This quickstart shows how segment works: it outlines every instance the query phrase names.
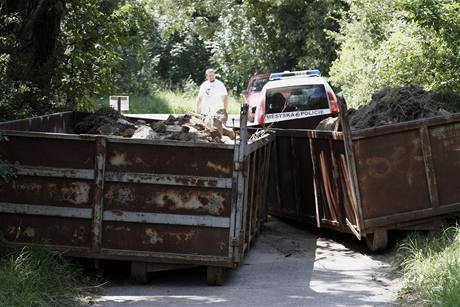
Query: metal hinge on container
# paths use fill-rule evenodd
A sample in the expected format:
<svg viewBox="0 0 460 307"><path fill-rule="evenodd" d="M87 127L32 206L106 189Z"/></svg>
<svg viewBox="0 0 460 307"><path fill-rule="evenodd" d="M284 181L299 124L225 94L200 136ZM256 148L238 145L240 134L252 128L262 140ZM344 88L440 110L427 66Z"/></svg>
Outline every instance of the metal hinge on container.
<svg viewBox="0 0 460 307"><path fill-rule="evenodd" d="M239 244L239 239L237 238L232 238L230 242L230 245L233 247L238 247L240 243Z"/></svg>

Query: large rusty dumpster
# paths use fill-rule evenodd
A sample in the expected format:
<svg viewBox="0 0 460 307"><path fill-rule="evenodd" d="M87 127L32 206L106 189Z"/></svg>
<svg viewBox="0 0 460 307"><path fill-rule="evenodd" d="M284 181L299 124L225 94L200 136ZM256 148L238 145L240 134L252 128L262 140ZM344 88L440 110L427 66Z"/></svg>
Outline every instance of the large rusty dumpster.
<svg viewBox="0 0 460 307"><path fill-rule="evenodd" d="M272 156L271 172L284 173L286 178L273 183L277 176L271 176L271 186L278 187L270 189L270 210L272 214L342 231L354 233L360 240L363 236L371 250L383 249L387 244L387 230L422 225L437 219L460 214L460 114L433 118L355 131L351 131L348 125L346 108L341 113L342 132L328 131L282 129L277 131L277 143ZM289 203L283 200L292 186L296 186L294 196L289 196ZM283 144L288 142L292 144L289 154ZM288 163L283 155L291 157Z"/></svg>
<svg viewBox="0 0 460 307"><path fill-rule="evenodd" d="M241 128L241 141L233 145L192 143L173 141L144 140L90 135L73 135L65 132L86 114L67 112L0 124L0 131L9 141L0 143L0 157L11 162L18 162L17 178L0 186L0 230L9 244L19 246L24 244L46 246L72 256L100 259L116 259L132 261L132 275L139 280L146 280L147 272L200 265L208 267L208 283L221 285L225 269L236 267L253 242L265 218L266 211L264 202L268 179L268 163L273 135L265 135L248 143L245 127Z"/></svg>

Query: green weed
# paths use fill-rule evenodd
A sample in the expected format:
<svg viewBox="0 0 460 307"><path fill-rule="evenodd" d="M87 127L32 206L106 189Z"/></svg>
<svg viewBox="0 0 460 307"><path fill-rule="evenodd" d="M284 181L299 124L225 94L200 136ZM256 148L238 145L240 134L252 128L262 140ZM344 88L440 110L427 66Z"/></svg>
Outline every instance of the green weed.
<svg viewBox="0 0 460 307"><path fill-rule="evenodd" d="M414 294L419 303L430 306L460 306L460 227L456 226L424 236L419 234L413 234L407 237L397 248L397 263L402 270L405 287L402 291L403 295Z"/></svg>
<svg viewBox="0 0 460 307"><path fill-rule="evenodd" d="M25 247L20 251L10 252L2 255L0 259L0 304L3 306L27 307L32 306L74 306L82 304L82 298L90 293L87 285L91 284L89 278L85 276L81 270L64 258L58 253L41 248L33 248Z"/></svg>

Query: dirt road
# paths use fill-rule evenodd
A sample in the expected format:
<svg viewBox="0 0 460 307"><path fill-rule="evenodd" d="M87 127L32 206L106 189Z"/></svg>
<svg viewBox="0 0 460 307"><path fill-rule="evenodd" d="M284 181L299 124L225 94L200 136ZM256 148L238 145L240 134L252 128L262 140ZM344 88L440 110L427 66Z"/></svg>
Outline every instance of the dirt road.
<svg viewBox="0 0 460 307"><path fill-rule="evenodd" d="M156 275L149 285L131 285L127 277L109 284L101 297L97 299L95 306L198 306L202 305L231 306L397 306L397 293L400 283L390 262L393 256L390 252L379 255L366 254L365 247L351 236L326 231L313 229L298 225L291 225L276 219L271 219L266 225L259 238L240 268L229 275L227 284L222 287L207 287L204 269L192 269L173 272L167 272Z"/></svg>

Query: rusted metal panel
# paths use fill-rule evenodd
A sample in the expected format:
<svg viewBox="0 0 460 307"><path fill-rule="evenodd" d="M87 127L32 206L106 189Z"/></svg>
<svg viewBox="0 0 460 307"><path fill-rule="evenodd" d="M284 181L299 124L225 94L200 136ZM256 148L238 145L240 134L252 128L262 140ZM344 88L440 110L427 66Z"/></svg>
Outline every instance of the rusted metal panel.
<svg viewBox="0 0 460 307"><path fill-rule="evenodd" d="M6 122L0 123L0 130L32 131L39 132L66 133L68 133L70 128L78 121L84 117L88 113L72 112L62 112L64 113L59 113L30 118Z"/></svg>
<svg viewBox="0 0 460 307"><path fill-rule="evenodd" d="M438 126L429 127L429 132L431 144L431 149L435 175L434 179L437 184L440 206L456 203L460 203L460 119L459 122L455 123Z"/></svg>
<svg viewBox="0 0 460 307"><path fill-rule="evenodd" d="M62 217L44 216L17 214L0 214L0 230L7 241L26 243L52 244L70 246L80 246L89 247L90 243L91 225L91 221L86 219L68 218Z"/></svg>
<svg viewBox="0 0 460 307"><path fill-rule="evenodd" d="M59 178L42 177L32 176L18 176L16 179L9 182L0 184L0 201L15 203L26 203L39 205L58 206L66 206L70 208L75 207L84 207L89 208L92 202L93 188L92 182L87 180L79 180Z"/></svg>
<svg viewBox="0 0 460 307"><path fill-rule="evenodd" d="M106 139L102 137L98 137L96 140L96 155L94 169L94 193L92 210L92 248L93 252L97 252L101 249L102 231L102 225L103 221L102 217L104 208L104 177L106 161L107 148L107 144Z"/></svg>
<svg viewBox="0 0 460 307"><path fill-rule="evenodd" d="M207 215L218 216L229 216L231 207L231 191L226 189L216 189L196 187L176 187L157 185L132 184L105 182L104 207L109 210L138 211L183 214Z"/></svg>
<svg viewBox="0 0 460 307"><path fill-rule="evenodd" d="M0 202L0 213L4 213L23 214L30 215L53 216L67 217L78 218L91 219L92 215L91 209L87 208L74 208L53 206L49 206L42 204L11 203L5 202Z"/></svg>
<svg viewBox="0 0 460 307"><path fill-rule="evenodd" d="M58 168L38 166L17 165L15 168L17 175L27 176L46 177L69 178L76 179L81 179L94 180L94 169L76 169Z"/></svg>
<svg viewBox="0 0 460 307"><path fill-rule="evenodd" d="M230 222L227 217L223 217L188 215L182 215L161 213L157 213L135 212L107 210L103 212L103 221L109 221L130 222L156 224L173 225L201 226L221 228L230 228Z"/></svg>
<svg viewBox="0 0 460 307"><path fill-rule="evenodd" d="M11 244L37 244L64 251L67 255L139 261L153 261L161 263L200 264L233 267L240 263L245 251L265 216L261 195L265 194L268 165L267 148L275 138L269 135L247 143L246 129L241 130L241 142L235 145L215 144L196 144L165 141L137 140L113 137L66 134L80 114L51 115L51 119L32 119L0 126L1 131L10 137L10 142L0 148L1 156L11 161L19 161L18 177L8 184L0 185L0 216L10 227L0 228L1 232L8 232ZM23 220L39 235L32 236L33 231L22 233ZM13 238L12 225L16 225L16 234ZM43 127L39 125L47 120L50 124ZM246 225L246 214L251 214ZM248 173L247 169L253 169L252 175ZM4 127L22 131L8 130ZM248 189L252 194L248 198Z"/></svg>
<svg viewBox="0 0 460 307"><path fill-rule="evenodd" d="M106 170L109 172L131 172L180 175L198 176L224 178L231 178L233 169L232 150L200 148L190 147L179 150L174 146L166 146L142 144L122 144L109 142L108 146L107 161L107 166Z"/></svg>
<svg viewBox="0 0 460 307"><path fill-rule="evenodd" d="M359 183L361 198L361 202L364 219L367 219L428 208L431 206L425 172L424 161L419 134L417 130L382 136L371 137L354 142L355 155L357 160L357 178Z"/></svg>
<svg viewBox="0 0 460 307"><path fill-rule="evenodd" d="M9 140L0 146L0 155L2 159L14 162L16 161L25 166L34 166L73 169L92 169L94 165L95 150L94 141L82 140L73 140L46 138L36 138L32 136L26 137L21 137L10 135Z"/></svg>
<svg viewBox="0 0 460 307"><path fill-rule="evenodd" d="M437 181L435 174L432 152L431 147L431 143L428 128L425 126L419 129L419 131L423 155L424 159L425 169L426 178L428 186L428 190L430 197L431 206L434 208L438 208L440 204L439 201L439 197Z"/></svg>
<svg viewBox="0 0 460 307"><path fill-rule="evenodd" d="M232 185L232 180L228 178L205 177L197 176L183 176L167 174L132 173L107 172L105 175L105 181L132 183L141 183L159 185L187 186L194 187L198 186L201 187L222 188L229 189Z"/></svg>
<svg viewBox="0 0 460 307"><path fill-rule="evenodd" d="M140 251L147 251L169 253L191 254L223 256L228 255L228 244L229 230L222 228L211 228L191 226L153 224L124 223L113 222L105 222L103 228L102 244L104 249L114 249Z"/></svg>

